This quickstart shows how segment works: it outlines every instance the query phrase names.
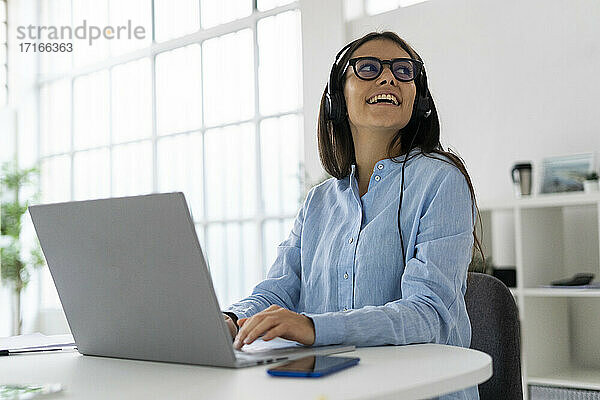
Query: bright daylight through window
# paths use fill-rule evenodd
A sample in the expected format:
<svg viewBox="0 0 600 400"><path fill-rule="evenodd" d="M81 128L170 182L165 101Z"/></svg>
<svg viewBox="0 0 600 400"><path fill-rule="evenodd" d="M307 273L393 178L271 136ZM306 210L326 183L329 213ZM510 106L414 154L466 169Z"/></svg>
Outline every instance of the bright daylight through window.
<svg viewBox="0 0 600 400"><path fill-rule="evenodd" d="M239 0L224 2L201 0L170 1L166 0L46 0L41 3L40 21L43 26L78 26L85 20L88 27L126 26L128 21L144 28L145 38L138 40L94 40L91 45L78 40L76 51L40 55L40 149L42 202L55 202L183 190L190 207L201 243L205 249L219 301L224 306L249 294L253 286L265 277L267 269L274 260L277 245L288 235L303 195L301 175L302 111L302 74L300 15L298 3L282 0ZM60 308L49 272L45 270L41 308ZM0 42L0 102L5 94L6 46Z"/></svg>

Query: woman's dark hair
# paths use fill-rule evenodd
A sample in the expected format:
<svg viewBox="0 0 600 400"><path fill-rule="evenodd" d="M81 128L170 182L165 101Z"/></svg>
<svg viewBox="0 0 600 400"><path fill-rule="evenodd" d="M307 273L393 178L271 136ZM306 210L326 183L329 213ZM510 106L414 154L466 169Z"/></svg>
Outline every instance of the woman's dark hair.
<svg viewBox="0 0 600 400"><path fill-rule="evenodd" d="M444 150L440 142L440 127L436 107L428 89L425 67L419 80L415 78L416 94L411 118L406 126L399 130L388 145L387 156L394 162L399 162L394 159L410 152L412 148L417 147L421 150L410 158L421 154L430 158L438 159L457 167L465 177L470 190L472 203L476 207L478 219L481 227L481 219L472 184L462 158L457 154ZM339 180L350 174L352 164L356 164L355 151L350 127L347 117L338 125L326 119L325 107L327 87L321 99L318 122L318 145L320 160L326 172ZM417 53L409 44L393 32L387 31L381 33L373 32L367 34L353 42L334 67L332 89L344 91L345 79L344 68L355 50L368 41L377 40L389 40L395 42L413 58L422 61L421 57ZM427 119L418 118L415 110L417 102L417 96L428 94L431 113ZM485 267L485 257L474 226L474 241L482 257ZM344 97L342 94L342 114L348 115ZM452 162L433 156L433 154L439 154L448 158Z"/></svg>

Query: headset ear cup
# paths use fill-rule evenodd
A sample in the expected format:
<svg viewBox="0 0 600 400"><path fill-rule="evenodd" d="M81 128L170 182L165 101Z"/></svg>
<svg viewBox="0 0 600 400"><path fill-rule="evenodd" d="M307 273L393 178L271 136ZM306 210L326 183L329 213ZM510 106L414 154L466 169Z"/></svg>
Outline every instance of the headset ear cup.
<svg viewBox="0 0 600 400"><path fill-rule="evenodd" d="M329 93L330 92L326 92L325 97L325 119L327 120L331 120L332 118L332 99Z"/></svg>
<svg viewBox="0 0 600 400"><path fill-rule="evenodd" d="M424 69L421 70L419 78L421 90L421 94L418 95L419 100L417 106L417 116L421 119L425 119L429 117L431 113L430 100L430 94L428 89L426 73Z"/></svg>
<svg viewBox="0 0 600 400"><path fill-rule="evenodd" d="M429 117L431 113L431 109L430 105L429 96L426 95L425 97L419 96L419 98L417 108L417 116L420 118L425 119Z"/></svg>
<svg viewBox="0 0 600 400"><path fill-rule="evenodd" d="M335 124L340 124L345 116L344 113L343 99L341 97L341 93L335 92L331 94L327 93L326 96L326 103L325 107L326 109L327 119L332 121Z"/></svg>
<svg viewBox="0 0 600 400"><path fill-rule="evenodd" d="M340 124L342 123L345 116L344 113L344 98L343 100L342 95L340 92L336 92L335 94L334 92L334 105L333 109L334 115L334 120L336 124Z"/></svg>

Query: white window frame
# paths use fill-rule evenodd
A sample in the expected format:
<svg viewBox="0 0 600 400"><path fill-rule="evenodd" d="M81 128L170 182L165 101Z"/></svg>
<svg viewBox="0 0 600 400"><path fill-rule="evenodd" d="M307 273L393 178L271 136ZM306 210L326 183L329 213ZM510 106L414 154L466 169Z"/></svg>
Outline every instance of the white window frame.
<svg viewBox="0 0 600 400"><path fill-rule="evenodd" d="M266 115L261 115L259 108L259 57L257 31L258 21L264 18L277 15L287 11L301 10L300 0L265 11L259 11L253 0L253 13L247 17L216 26L162 42L155 42L154 4L151 12L152 41L149 47L137 50L89 65L73 69L65 73L54 73L39 77L36 83L37 107L41 111L41 90L44 85L62 79L69 79L71 94L71 142L69 151L47 155L41 155L41 122L39 117L37 123L37 160L41 164L44 160L67 154L70 159L70 199L74 200L74 154L80 152L103 148L109 148L109 170L111 193L113 193L113 147L151 140L153 161L152 182L152 193L158 192L158 157L157 144L159 140L167 137L195 132L201 134L204 142L204 134L210 129L250 122L254 124L257 181L257 214L251 217L240 218L210 219L206 217L206 205L201 216L194 215L194 223L197 230L201 228L203 237L207 238L207 229L212 224L255 222L260 230L256 242L258 257L257 263L263 275L267 273L264 246L264 222L276 220L281 222L295 218L296 214L265 214L263 209L261 167L260 128L261 120L289 115L297 115L301 121L303 117L303 105L296 109L281 113ZM222 36L243 29L251 29L253 35L254 73L255 80L254 95L254 116L249 119L211 126L205 126L203 111L201 126L197 129L158 135L156 121L156 78L155 67L158 54L193 44L201 44L206 40ZM80 150L74 150L73 111L74 105L73 82L78 77L106 69L109 70L114 66L137 60L143 58L149 58L151 62L152 134L150 138L137 139L113 144L112 131L112 122L109 118L110 139L109 144ZM204 144L202 149L203 193L206 193ZM302 147L298 149L300 163L304 166L304 155ZM53 310L56 308L40 305L40 310ZM299 188L304 188L304 177L300 176ZM38 21L41 21L41 7L38 7ZM109 87L112 87L112 74L109 74ZM39 281L42 282L42 272L40 269L38 276ZM201 105L204 109L204 98ZM299 135L305 135L302 130ZM204 56L201 63L204 65ZM38 57L38 70L40 64Z"/></svg>

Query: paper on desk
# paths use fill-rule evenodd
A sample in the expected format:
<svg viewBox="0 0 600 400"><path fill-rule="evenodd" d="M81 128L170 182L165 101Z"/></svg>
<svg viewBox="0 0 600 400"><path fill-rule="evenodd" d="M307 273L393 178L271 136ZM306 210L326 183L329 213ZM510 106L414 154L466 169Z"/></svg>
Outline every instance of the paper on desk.
<svg viewBox="0 0 600 400"><path fill-rule="evenodd" d="M15 350L20 349L43 348L75 346L74 340L72 334L56 335L48 335L48 336L38 332L38 333L29 334L0 338L0 350Z"/></svg>

